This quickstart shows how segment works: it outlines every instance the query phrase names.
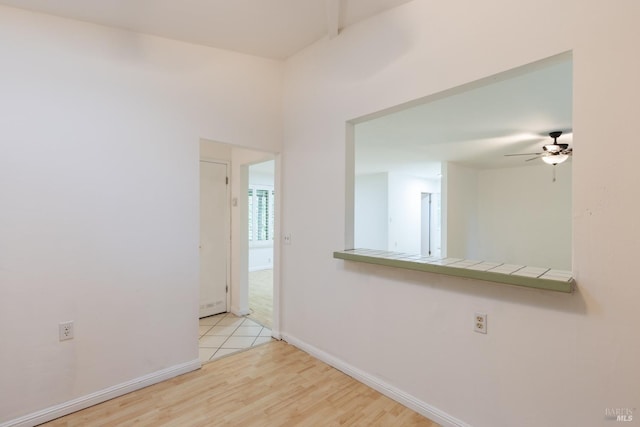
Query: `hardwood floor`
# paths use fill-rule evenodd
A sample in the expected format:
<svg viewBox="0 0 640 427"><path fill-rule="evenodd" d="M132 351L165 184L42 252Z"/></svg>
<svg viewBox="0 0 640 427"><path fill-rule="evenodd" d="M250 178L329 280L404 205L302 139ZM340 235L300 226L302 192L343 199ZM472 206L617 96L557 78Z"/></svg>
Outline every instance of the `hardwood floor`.
<svg viewBox="0 0 640 427"><path fill-rule="evenodd" d="M44 424L46 426L174 426L178 427L205 426L416 426L436 427L436 424L305 353L283 342L273 342L205 364L201 369L120 397Z"/></svg>
<svg viewBox="0 0 640 427"><path fill-rule="evenodd" d="M249 272L249 302L250 314L247 316L268 328L272 328L273 308L273 270L269 269Z"/></svg>

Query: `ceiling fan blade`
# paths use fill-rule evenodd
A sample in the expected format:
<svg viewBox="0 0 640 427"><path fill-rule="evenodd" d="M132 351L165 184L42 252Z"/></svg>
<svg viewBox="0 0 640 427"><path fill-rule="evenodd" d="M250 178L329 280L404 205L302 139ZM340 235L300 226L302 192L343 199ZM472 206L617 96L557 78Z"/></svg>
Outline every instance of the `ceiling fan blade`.
<svg viewBox="0 0 640 427"><path fill-rule="evenodd" d="M536 156L541 154L543 153L522 153L518 154L507 154L503 156L521 156L528 155L526 156L536 155Z"/></svg>
<svg viewBox="0 0 640 427"><path fill-rule="evenodd" d="M538 159L541 157L542 153L540 153L534 157L530 158L524 161L526 161L526 162Z"/></svg>

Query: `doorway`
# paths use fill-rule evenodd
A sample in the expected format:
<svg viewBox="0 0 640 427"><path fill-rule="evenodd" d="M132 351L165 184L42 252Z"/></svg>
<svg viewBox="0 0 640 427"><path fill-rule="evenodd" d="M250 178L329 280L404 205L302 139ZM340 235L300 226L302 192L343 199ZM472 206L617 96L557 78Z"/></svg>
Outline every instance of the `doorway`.
<svg viewBox="0 0 640 427"><path fill-rule="evenodd" d="M439 193L429 193L423 192L421 195L421 255L431 257L441 257L441 211L440 213L441 198Z"/></svg>
<svg viewBox="0 0 640 427"><path fill-rule="evenodd" d="M249 317L264 326L271 328L273 323L273 276L275 229L275 160L249 165L248 196L248 283Z"/></svg>
<svg viewBox="0 0 640 427"><path fill-rule="evenodd" d="M228 197L228 167L227 163L201 160L200 165L200 287L199 314L200 318L226 312L228 304L229 252L230 229Z"/></svg>

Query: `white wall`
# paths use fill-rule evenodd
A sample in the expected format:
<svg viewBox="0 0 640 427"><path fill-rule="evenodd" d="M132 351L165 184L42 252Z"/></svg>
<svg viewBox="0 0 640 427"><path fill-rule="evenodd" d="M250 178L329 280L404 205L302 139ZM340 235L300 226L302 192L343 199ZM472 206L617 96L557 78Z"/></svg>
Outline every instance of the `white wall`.
<svg viewBox="0 0 640 427"><path fill-rule="evenodd" d="M282 330L287 337L345 363L408 394L421 409L436 408L473 426L611 426L604 416L605 407L639 407L640 349L635 326L640 322L640 288L637 284L636 257L640 250L639 201L633 195L637 193L637 160L640 156L636 123L640 68L637 52L639 3L633 0L609 2L490 0L486 2L444 2L414 1L347 29L334 39L321 41L287 61L285 73L284 232L292 235L292 245L282 247ZM335 260L330 253L343 248L345 237L345 121L569 50L573 50L574 81L573 234L573 267L578 285L576 293L568 295ZM474 311L488 312L488 335L471 331ZM615 142L624 156L602 156L603 141Z"/></svg>
<svg viewBox="0 0 640 427"><path fill-rule="evenodd" d="M227 144L205 139L200 139L200 155L201 159L218 160L225 162L231 163L232 154L234 147L233 145Z"/></svg>
<svg viewBox="0 0 640 427"><path fill-rule="evenodd" d="M255 167L249 166L249 183L253 185L260 185L274 187L274 173L265 171L255 170ZM270 165L274 163L273 161L269 161Z"/></svg>
<svg viewBox="0 0 640 427"><path fill-rule="evenodd" d="M444 221L446 233L446 257L482 260L477 252L478 244L478 170L448 161L443 167L443 191L446 195L446 203L443 203Z"/></svg>
<svg viewBox="0 0 640 427"><path fill-rule="evenodd" d="M377 173L359 175L355 177L354 230L354 240L356 248L364 248L384 250L388 250L388 236L389 222L388 218L389 202L389 196L388 192L389 178L387 173Z"/></svg>
<svg viewBox="0 0 640 427"><path fill-rule="evenodd" d="M278 152L282 133L281 97L282 67L278 62L7 8L0 6L0 130L0 321L3 326L0 360L0 423L160 371L197 362L198 254L198 175L199 141L201 137ZM58 342L58 321L75 320L75 340Z"/></svg>
<svg viewBox="0 0 640 427"><path fill-rule="evenodd" d="M360 248L377 249L416 254L421 253L421 193L440 193L440 185L434 181L405 174L392 172L359 175L355 177L354 231L355 247Z"/></svg>
<svg viewBox="0 0 640 427"><path fill-rule="evenodd" d="M447 256L466 259L472 259L571 270L571 244L572 228L571 161L556 167L557 181L553 181L553 168L539 161L540 164L513 168L487 169L473 169L453 163L447 163L443 169L444 185L447 203L442 207L446 214Z"/></svg>
<svg viewBox="0 0 640 427"><path fill-rule="evenodd" d="M415 254L421 254L421 240L422 235L421 228L421 193L439 193L440 189L436 182L429 180L401 173L389 173L389 250L406 253Z"/></svg>
<svg viewBox="0 0 640 427"><path fill-rule="evenodd" d="M250 247L249 254L249 265L248 267L250 272L255 271L269 269L273 268L273 246L271 245L267 247Z"/></svg>
<svg viewBox="0 0 640 427"><path fill-rule="evenodd" d="M540 164L514 168L483 170L478 171L477 189L478 193L478 202L477 255L480 260L494 261L571 270L571 223L572 219L571 208L571 161L556 166L556 182L552 181L553 167L540 162Z"/></svg>

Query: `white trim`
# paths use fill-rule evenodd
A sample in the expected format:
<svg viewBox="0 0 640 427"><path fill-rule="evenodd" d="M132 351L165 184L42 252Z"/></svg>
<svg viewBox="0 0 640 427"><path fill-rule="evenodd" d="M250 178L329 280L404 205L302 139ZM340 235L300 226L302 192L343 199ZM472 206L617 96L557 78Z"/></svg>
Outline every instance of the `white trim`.
<svg viewBox="0 0 640 427"><path fill-rule="evenodd" d="M272 329L271 332L271 337L277 340L283 340L282 336L281 335L279 330Z"/></svg>
<svg viewBox="0 0 640 427"><path fill-rule="evenodd" d="M428 404L374 376L355 367L342 360L288 334L282 333L282 339L288 343L306 352L316 358L324 362L388 397L439 424L446 427L471 427L470 425Z"/></svg>
<svg viewBox="0 0 640 427"><path fill-rule="evenodd" d="M11 420L1 423L0 427L24 427L37 425L69 414L106 401L172 378L201 368L201 361L197 359L192 361L177 365L140 377L57 405Z"/></svg>
<svg viewBox="0 0 640 427"><path fill-rule="evenodd" d="M259 249L264 248L273 248L274 244L274 239L270 240L252 241L250 241L249 246L250 249L257 248Z"/></svg>
<svg viewBox="0 0 640 427"><path fill-rule="evenodd" d="M273 268L273 263L269 265L264 265L251 267L249 268L249 272L253 272L265 270L272 270Z"/></svg>
<svg viewBox="0 0 640 427"><path fill-rule="evenodd" d="M280 306L281 284L281 248L282 236L281 227L282 223L281 219L282 205L282 185L281 181L282 171L282 154L276 154L274 158L275 162L274 175L274 244L272 261L273 265L273 277L272 336L277 339L281 339L280 332Z"/></svg>

